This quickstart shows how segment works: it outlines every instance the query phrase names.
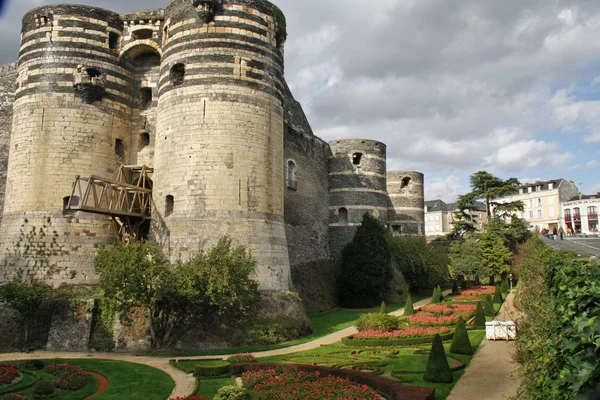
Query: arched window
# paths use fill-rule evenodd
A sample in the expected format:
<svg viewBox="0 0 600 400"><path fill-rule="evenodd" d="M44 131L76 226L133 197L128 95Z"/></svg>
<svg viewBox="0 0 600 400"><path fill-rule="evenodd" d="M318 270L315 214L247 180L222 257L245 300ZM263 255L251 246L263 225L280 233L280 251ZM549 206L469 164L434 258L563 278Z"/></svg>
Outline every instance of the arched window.
<svg viewBox="0 0 600 400"><path fill-rule="evenodd" d="M573 211L573 215L576 217L580 216L580 208L576 207L578 208L574 208Z"/></svg>
<svg viewBox="0 0 600 400"><path fill-rule="evenodd" d="M185 73L185 65L180 63L172 66L170 72L170 78L173 85L174 86L178 86L183 84L184 83Z"/></svg>
<svg viewBox="0 0 600 400"><path fill-rule="evenodd" d="M348 211L347 209L342 207L338 209L338 222L342 224L347 224L348 222Z"/></svg>
<svg viewBox="0 0 600 400"><path fill-rule="evenodd" d="M139 150L141 150L150 145L150 135L147 133L145 132L141 134L140 133L138 142L139 146Z"/></svg>
<svg viewBox="0 0 600 400"><path fill-rule="evenodd" d="M571 209L566 209L564 210L565 216L566 217L571 217Z"/></svg>
<svg viewBox="0 0 600 400"><path fill-rule="evenodd" d="M409 177L405 177L402 179L401 188L402 189L407 188L411 181L411 178Z"/></svg>
<svg viewBox="0 0 600 400"><path fill-rule="evenodd" d="M597 216L598 214L598 210L596 206L590 206L589 208L588 206L587 212L588 216Z"/></svg>
<svg viewBox="0 0 600 400"><path fill-rule="evenodd" d="M353 165L357 166L361 165L363 154L357 152L352 155L352 161Z"/></svg>
<svg viewBox="0 0 600 400"><path fill-rule="evenodd" d="M171 195L167 195L169 196L166 196L165 215L165 217L167 217L171 215L173 213L174 209L174 197Z"/></svg>
<svg viewBox="0 0 600 400"><path fill-rule="evenodd" d="M146 87L140 89L139 104L140 110L144 110L150 107L152 103L153 97L151 88Z"/></svg>
<svg viewBox="0 0 600 400"><path fill-rule="evenodd" d="M289 160L287 164L287 187L291 189L296 190L297 189L297 185L296 176L297 167L294 161L293 160Z"/></svg>

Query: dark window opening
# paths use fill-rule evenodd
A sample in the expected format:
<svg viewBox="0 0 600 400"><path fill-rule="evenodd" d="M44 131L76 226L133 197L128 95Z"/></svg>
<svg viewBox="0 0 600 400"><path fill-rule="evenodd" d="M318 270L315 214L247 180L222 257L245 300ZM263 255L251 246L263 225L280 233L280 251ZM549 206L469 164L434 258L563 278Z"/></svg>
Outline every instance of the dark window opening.
<svg viewBox="0 0 600 400"><path fill-rule="evenodd" d="M401 188L402 189L407 188L411 181L411 179L410 177L406 177L402 179Z"/></svg>
<svg viewBox="0 0 600 400"><path fill-rule="evenodd" d="M109 48L112 49L117 49L118 45L119 45L120 37L117 33L111 32L109 34Z"/></svg>
<svg viewBox="0 0 600 400"><path fill-rule="evenodd" d="M360 165L362 160L363 154L361 153L354 153L352 156L352 161L353 165L358 166Z"/></svg>
<svg viewBox="0 0 600 400"><path fill-rule="evenodd" d="M134 40L149 39L151 39L153 35L153 31L150 29L141 29L133 32L132 31L132 36Z"/></svg>
<svg viewBox="0 0 600 400"><path fill-rule="evenodd" d="M146 109L151 106L153 97L151 88L142 88L140 91L139 103L140 109Z"/></svg>
<svg viewBox="0 0 600 400"><path fill-rule="evenodd" d="M167 26L165 26L163 30L163 39L165 39L169 37L169 27Z"/></svg>
<svg viewBox="0 0 600 400"><path fill-rule="evenodd" d="M297 167L294 161L290 160L289 162L288 160L287 171L287 187L291 189L296 190L297 189L296 172Z"/></svg>
<svg viewBox="0 0 600 400"><path fill-rule="evenodd" d="M174 86L178 86L183 84L185 75L185 65L183 64L175 64L175 65L171 67L170 73L170 77L171 81Z"/></svg>
<svg viewBox="0 0 600 400"><path fill-rule="evenodd" d="M121 139L116 139L115 142L115 155L117 159L120 163L123 163L124 161L125 154L125 150L123 142Z"/></svg>
<svg viewBox="0 0 600 400"><path fill-rule="evenodd" d="M344 224L348 223L348 210L345 208L340 208L338 211L338 222Z"/></svg>
<svg viewBox="0 0 600 400"><path fill-rule="evenodd" d="M79 205L79 197L77 196L68 196L63 198L63 213L74 211L67 208L71 207L78 207Z"/></svg>
<svg viewBox="0 0 600 400"><path fill-rule="evenodd" d="M165 215L165 217L169 216L173 213L174 209L174 197L171 195L167 195L169 196L166 196Z"/></svg>
<svg viewBox="0 0 600 400"><path fill-rule="evenodd" d="M101 73L99 69L95 68L87 67L86 70L87 73L90 78L94 78L102 76L101 75Z"/></svg>
<svg viewBox="0 0 600 400"><path fill-rule="evenodd" d="M144 132L145 133L140 134L139 139L139 150L141 150L150 145L150 136L148 133Z"/></svg>

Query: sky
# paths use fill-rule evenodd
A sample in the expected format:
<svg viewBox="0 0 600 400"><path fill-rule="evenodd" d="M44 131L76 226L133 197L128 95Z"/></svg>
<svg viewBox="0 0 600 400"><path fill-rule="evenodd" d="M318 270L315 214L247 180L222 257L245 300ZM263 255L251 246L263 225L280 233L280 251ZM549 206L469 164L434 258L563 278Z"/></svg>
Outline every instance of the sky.
<svg viewBox="0 0 600 400"><path fill-rule="evenodd" d="M454 201L457 195L469 191L469 176L476 171L485 170L503 178L515 177L524 182L563 178L574 181L583 193L590 194L600 191L600 2L595 0L376 0L276 0L277 4L287 16L288 38L285 48L286 78L295 97L303 106L315 134L325 140L362 138L382 141L387 144L388 170L415 170L425 173L427 200L438 199ZM57 1L37 0L7 0L0 21L0 64L17 59L21 16L29 9ZM69 0L68 3L87 4L122 12L164 7L168 0Z"/></svg>

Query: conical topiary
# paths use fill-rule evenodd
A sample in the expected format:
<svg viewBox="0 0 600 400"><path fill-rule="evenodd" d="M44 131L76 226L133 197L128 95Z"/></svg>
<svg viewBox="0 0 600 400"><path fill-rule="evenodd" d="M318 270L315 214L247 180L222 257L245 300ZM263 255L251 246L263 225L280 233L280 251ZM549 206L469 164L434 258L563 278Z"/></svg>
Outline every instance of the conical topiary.
<svg viewBox="0 0 600 400"><path fill-rule="evenodd" d="M452 295L456 295L460 294L457 281L455 280L453 283L452 291Z"/></svg>
<svg viewBox="0 0 600 400"><path fill-rule="evenodd" d="M437 334L433 341L427 365L424 375L424 380L429 382L442 383L451 383L453 379L452 373L444 349L442 340L439 334Z"/></svg>
<svg viewBox="0 0 600 400"><path fill-rule="evenodd" d="M439 293L437 289L438 288L434 288L432 296L431 303L434 304L440 303L441 300L440 299Z"/></svg>
<svg viewBox="0 0 600 400"><path fill-rule="evenodd" d="M493 303L500 304L502 304L503 300L502 294L500 286L496 286L495 292L493 298Z"/></svg>
<svg viewBox="0 0 600 400"><path fill-rule="evenodd" d="M382 302L380 306L379 313L382 314L387 314L386 307L386 306L385 302Z"/></svg>
<svg viewBox="0 0 600 400"><path fill-rule="evenodd" d="M439 296L440 302L444 300L443 292L439 284L437 287L437 288Z"/></svg>
<svg viewBox="0 0 600 400"><path fill-rule="evenodd" d="M468 289L468 283L466 279L463 279L461 283L461 290L465 290Z"/></svg>
<svg viewBox="0 0 600 400"><path fill-rule="evenodd" d="M495 314L494 305L491 296L487 295L485 296L484 305L484 314L487 316L491 316L492 318Z"/></svg>
<svg viewBox="0 0 600 400"><path fill-rule="evenodd" d="M508 293L510 291L510 287L509 283L507 279L504 279L502 282L501 287L501 291L504 293Z"/></svg>
<svg viewBox="0 0 600 400"><path fill-rule="evenodd" d="M465 326L465 323L462 317L460 317L456 325L456 328L450 348L450 353L469 355L473 355L473 350L468 333Z"/></svg>
<svg viewBox="0 0 600 400"><path fill-rule="evenodd" d="M409 316L414 315L414 309L412 299L410 295L409 295L406 301L405 307L404 310L404 316Z"/></svg>
<svg viewBox="0 0 600 400"><path fill-rule="evenodd" d="M484 311L481 302L477 302L477 307L475 313L474 323L474 327L479 328L485 328L486 324L486 320Z"/></svg>

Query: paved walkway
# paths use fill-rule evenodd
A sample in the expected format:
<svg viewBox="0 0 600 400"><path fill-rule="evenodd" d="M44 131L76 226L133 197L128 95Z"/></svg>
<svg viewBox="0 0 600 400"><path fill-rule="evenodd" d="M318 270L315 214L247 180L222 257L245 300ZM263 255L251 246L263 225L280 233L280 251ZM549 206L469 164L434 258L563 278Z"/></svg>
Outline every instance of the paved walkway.
<svg viewBox="0 0 600 400"><path fill-rule="evenodd" d="M28 354L22 353L12 353L0 354L0 361L40 359L93 359L116 360L146 365L163 371L169 375L175 383L175 388L169 397L185 396L192 394L195 389L196 381L193 375L184 373L169 364L169 360L173 357L159 357L135 356L130 354L110 353L82 353L37 351ZM314 349L324 345L332 344L340 341L343 337L352 335L357 332L356 328L351 327L310 342L303 344L286 348L255 353L253 354L257 357L263 357L289 354ZM226 358L231 354L222 354L224 355L197 357L178 357L179 360L188 359L203 359ZM414 304L415 309L430 303L431 298L427 298ZM392 313L394 315L402 315L404 311L404 307Z"/></svg>
<svg viewBox="0 0 600 400"><path fill-rule="evenodd" d="M575 252L582 255L600 257L600 238L596 237L565 237L564 240L552 240L540 234L540 239L543 243L552 248L558 250L566 250Z"/></svg>
<svg viewBox="0 0 600 400"><path fill-rule="evenodd" d="M484 339L471 362L467 367L465 372L446 400L504 400L516 395L521 381L515 374L518 364L513 360L515 351L514 342L498 341L488 341ZM513 305L514 294L509 294L496 319L500 321L518 321L524 316L516 310Z"/></svg>

